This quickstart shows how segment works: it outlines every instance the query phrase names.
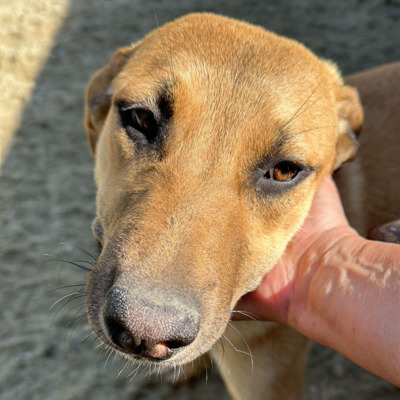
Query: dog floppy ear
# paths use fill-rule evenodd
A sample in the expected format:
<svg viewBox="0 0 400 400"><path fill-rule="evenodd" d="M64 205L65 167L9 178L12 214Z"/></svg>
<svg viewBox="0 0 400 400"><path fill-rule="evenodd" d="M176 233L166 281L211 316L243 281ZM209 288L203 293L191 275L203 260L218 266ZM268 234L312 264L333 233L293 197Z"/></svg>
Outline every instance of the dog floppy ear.
<svg viewBox="0 0 400 400"><path fill-rule="evenodd" d="M358 142L357 137L361 130L363 119L363 112L357 90L349 86L341 85L336 95L338 119L338 134L336 144L336 157L334 166L334 170L340 167L341 164L347 161L351 161L356 155L358 148Z"/></svg>
<svg viewBox="0 0 400 400"><path fill-rule="evenodd" d="M109 63L97 72L91 79L86 89L85 100L84 123L87 133L90 148L93 155L95 155L96 144L109 110L111 102L112 92L112 83L114 79L126 63L134 47L124 47L117 50L112 57Z"/></svg>
<svg viewBox="0 0 400 400"><path fill-rule="evenodd" d="M350 86L345 85L336 64L328 60L322 60L326 70L335 83L333 87L336 104L337 118L338 123L336 145L336 156L333 170L339 168L344 162L353 160L359 147L357 137L361 131L363 120L363 112L357 90Z"/></svg>

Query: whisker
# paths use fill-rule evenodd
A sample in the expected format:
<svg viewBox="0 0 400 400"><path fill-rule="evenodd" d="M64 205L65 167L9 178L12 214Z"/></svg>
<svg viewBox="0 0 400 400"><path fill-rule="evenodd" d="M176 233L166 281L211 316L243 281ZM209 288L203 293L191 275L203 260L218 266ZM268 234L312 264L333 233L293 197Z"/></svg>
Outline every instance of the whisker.
<svg viewBox="0 0 400 400"><path fill-rule="evenodd" d="M266 321L262 321L258 315L253 313L237 310L232 310L231 313L235 313L240 314L248 318L253 322L255 322L259 325L260 325L264 328L267 333L268 329L268 327L264 325Z"/></svg>
<svg viewBox="0 0 400 400"><path fill-rule="evenodd" d="M69 342L69 343L70 348L72 343L73 333L74 331L82 320L83 319L87 316L86 312L81 314L82 315L77 316L80 311L81 311L83 307L81 306L75 316L73 320L69 324L70 326L65 336L64 343L64 348L67 348L66 343L67 345L68 336L68 334L70 339Z"/></svg>
<svg viewBox="0 0 400 400"><path fill-rule="evenodd" d="M179 366L181 370L184 377L184 380L187 381L187 377L184 369L182 365Z"/></svg>
<svg viewBox="0 0 400 400"><path fill-rule="evenodd" d="M85 263L91 265L94 263L92 261L84 260L78 259L80 260L70 260L77 263Z"/></svg>
<svg viewBox="0 0 400 400"><path fill-rule="evenodd" d="M210 356L211 369L211 373L215 372L214 371L214 362L213 357Z"/></svg>
<svg viewBox="0 0 400 400"><path fill-rule="evenodd" d="M282 129L286 126L290 124L291 122L297 118L297 115L301 110L307 103L315 92L316 92L322 82L322 79L308 96L297 110L282 127Z"/></svg>
<svg viewBox="0 0 400 400"><path fill-rule="evenodd" d="M297 118L304 113L309 109L315 104L328 93L332 90L333 86L337 85L335 84L337 83L333 83L328 89L327 91L326 91L319 97L315 100L306 108L298 114L296 112L297 116L295 118L291 118L292 121L293 120ZM286 126L288 123L287 123L283 126ZM289 122L290 122L290 120L288 121Z"/></svg>
<svg viewBox="0 0 400 400"><path fill-rule="evenodd" d="M204 355L202 355L201 358L204 364L205 368L205 375L206 373L205 380L205 384L207 387L208 379L208 364L206 360Z"/></svg>
<svg viewBox="0 0 400 400"><path fill-rule="evenodd" d="M298 114L316 91L321 84L323 80L321 80L317 85L306 99L301 105L298 109L293 115L282 127L282 129L292 122L293 120L297 118ZM301 115L300 113L299 115Z"/></svg>
<svg viewBox="0 0 400 400"><path fill-rule="evenodd" d="M155 365L151 365L150 370L150 377L154 375L157 368L157 366Z"/></svg>
<svg viewBox="0 0 400 400"><path fill-rule="evenodd" d="M103 369L106 369L107 364L110 358L113 353L112 349L110 348L109 347L108 353L109 353L106 359Z"/></svg>
<svg viewBox="0 0 400 400"><path fill-rule="evenodd" d="M243 341L244 342L247 349L248 350L251 361L252 373L253 375L254 369L254 362L252 353L247 341L240 331L232 324L228 322L228 326L236 331ZM242 352L245 354L246 354L246 352Z"/></svg>
<svg viewBox="0 0 400 400"><path fill-rule="evenodd" d="M224 339L223 341L224 337L222 335L220 339L219 338L219 342L221 345L222 349L222 353L221 364L223 363L226 355L225 344Z"/></svg>
<svg viewBox="0 0 400 400"><path fill-rule="evenodd" d="M55 302L53 304L50 308L49 311L50 311L60 302L66 298L68 298L68 297L77 295L81 294L82 291L80 291L76 292L70 293L62 297Z"/></svg>
<svg viewBox="0 0 400 400"><path fill-rule="evenodd" d="M97 342L100 342L102 345L101 340L95 333L95 335L92 339L90 343L92 345L93 345Z"/></svg>
<svg viewBox="0 0 400 400"><path fill-rule="evenodd" d="M87 317L87 312L85 312L83 313L75 316L73 322L71 323L72 325L72 329L75 329L80 322ZM78 311L77 314L82 310L85 306L81 306Z"/></svg>
<svg viewBox="0 0 400 400"><path fill-rule="evenodd" d="M90 272L91 270L91 268L89 268L75 262L64 259L55 258L51 259L43 260L43 262L55 262L53 261L61 262L65 262L65 263L73 265L86 272ZM51 255L45 254L43 255L45 256L49 256Z"/></svg>
<svg viewBox="0 0 400 400"><path fill-rule="evenodd" d="M129 363L129 359L125 364L123 368L121 369L116 377L116 379L120 376L125 369Z"/></svg>
<svg viewBox="0 0 400 400"><path fill-rule="evenodd" d="M327 126L318 127L314 128L306 129L302 131L294 132L293 135L296 135L304 133L310 131L322 129L333 128L338 128L338 126L336 125L329 125Z"/></svg>
<svg viewBox="0 0 400 400"><path fill-rule="evenodd" d="M253 358L253 357L251 353L246 353L248 352L239 349L232 343L226 335L222 335L222 336L232 347L236 352L244 354L250 357L251 361Z"/></svg>
<svg viewBox="0 0 400 400"><path fill-rule="evenodd" d="M263 322L259 320L257 315L249 312L246 312L238 310L231 310L231 313L235 313L240 314L256 322ZM254 315L251 315L252 314Z"/></svg>
<svg viewBox="0 0 400 400"><path fill-rule="evenodd" d="M54 292L59 290L72 288L77 287L82 287L82 288L86 285L84 284L76 284L74 285L68 285L59 287L46 292L37 299L34 301L33 305L37 304L37 302L38 302L46 296Z"/></svg>
<svg viewBox="0 0 400 400"><path fill-rule="evenodd" d="M177 378L176 377L176 364L174 364L173 367L174 371L173 382L176 382Z"/></svg>
<svg viewBox="0 0 400 400"><path fill-rule="evenodd" d="M128 377L133 374L133 375L130 380L131 381L136 378L137 375L140 370L141 366L141 364L137 364L139 365L128 375Z"/></svg>
<svg viewBox="0 0 400 400"><path fill-rule="evenodd" d="M62 242L57 245L62 246L70 246L74 248L79 250L84 253L90 257L95 261L97 260L97 257L96 257L89 252L81 248L74 245L73 245L66 243Z"/></svg>
<svg viewBox="0 0 400 400"><path fill-rule="evenodd" d="M87 295L83 294L74 293L69 295L73 296L59 308L54 315L51 321L51 325L49 326L53 326L53 324L60 311L67 305L73 301L84 297ZM64 298L68 297L68 295L63 297ZM60 299L60 300L55 303L57 303L63 299ZM52 307L56 305L54 303L54 305Z"/></svg>
<svg viewBox="0 0 400 400"><path fill-rule="evenodd" d="M151 375L151 365L148 365L147 367L147 371L145 375L146 378L149 378Z"/></svg>
<svg viewBox="0 0 400 400"><path fill-rule="evenodd" d="M161 365L158 365L158 369L156 373L156 378L158 378L160 376L161 372Z"/></svg>
<svg viewBox="0 0 400 400"><path fill-rule="evenodd" d="M161 43L162 45L163 51L165 55L173 80L176 81L170 58L168 56L162 34L161 30L159 29L160 27L157 15L156 10L157 9L153 8L154 15L160 38Z"/></svg>
<svg viewBox="0 0 400 400"><path fill-rule="evenodd" d="M87 339L93 334L95 333L93 332L95 331L91 330L90 331L86 336L82 338L80 342L82 343L83 342Z"/></svg>
<svg viewBox="0 0 400 400"><path fill-rule="evenodd" d="M213 339L215 343L213 347L214 350L215 348L218 354L222 351L222 355L220 358L220 364L222 364L225 356L225 348L223 339L223 335L218 339L214 337L211 338ZM217 368L218 366L218 361L217 363ZM211 359L212 360L213 360L212 356ZM213 363L212 364L213 366Z"/></svg>
<svg viewBox="0 0 400 400"><path fill-rule="evenodd" d="M85 304L80 304L75 307L77 308L79 307L72 321L71 320L68 324L71 328L75 328L86 316L87 318L87 313L86 311L82 313L81 314L82 309L84 309L86 308Z"/></svg>
<svg viewBox="0 0 400 400"><path fill-rule="evenodd" d="M179 365L177 365L177 382L180 378L181 370L181 366Z"/></svg>
<svg viewBox="0 0 400 400"><path fill-rule="evenodd" d="M99 348L104 346L105 348L105 344L104 343L100 341L100 343L95 347L95 351L96 350ZM100 338L95 338L96 340L100 340Z"/></svg>

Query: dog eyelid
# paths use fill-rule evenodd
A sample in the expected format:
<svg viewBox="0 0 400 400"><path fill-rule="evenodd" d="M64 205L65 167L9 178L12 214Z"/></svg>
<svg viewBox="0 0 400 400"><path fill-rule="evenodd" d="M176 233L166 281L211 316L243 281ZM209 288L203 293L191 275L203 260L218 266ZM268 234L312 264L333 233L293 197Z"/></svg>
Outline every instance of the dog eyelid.
<svg viewBox="0 0 400 400"><path fill-rule="evenodd" d="M282 160L258 167L254 173L253 180L256 192L264 196L282 194L291 189L308 177L311 173L315 171L313 167L289 160Z"/></svg>
<svg viewBox="0 0 400 400"><path fill-rule="evenodd" d="M153 112L151 105L148 104L144 102L135 102L124 100L116 100L114 102L116 109L120 112L137 109L148 109Z"/></svg>
<svg viewBox="0 0 400 400"><path fill-rule="evenodd" d="M145 139L150 144L155 142L160 132L160 127L157 114L154 110L146 106L124 102L117 102L116 104L120 118L121 123L129 138L136 141Z"/></svg>

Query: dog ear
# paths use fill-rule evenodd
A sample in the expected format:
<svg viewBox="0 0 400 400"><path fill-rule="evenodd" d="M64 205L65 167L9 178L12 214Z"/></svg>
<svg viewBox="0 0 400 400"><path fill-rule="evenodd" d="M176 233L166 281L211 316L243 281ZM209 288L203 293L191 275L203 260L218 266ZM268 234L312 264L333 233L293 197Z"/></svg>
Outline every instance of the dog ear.
<svg viewBox="0 0 400 400"><path fill-rule="evenodd" d="M357 90L349 86L342 85L336 95L338 119L338 135L336 143L336 158L334 166L334 170L340 167L341 164L347 161L351 161L356 155L358 148L358 142L357 137L361 131L363 119L363 112Z"/></svg>
<svg viewBox="0 0 400 400"><path fill-rule="evenodd" d="M338 68L332 61L322 59L326 71L335 84L333 85L334 95L336 103L337 117L338 124L336 144L336 156L333 170L339 168L344 162L353 160L359 147L357 137L361 131L363 120L363 112L357 90L350 86L345 85Z"/></svg>
<svg viewBox="0 0 400 400"><path fill-rule="evenodd" d="M97 72L91 79L86 89L85 100L84 123L87 133L90 148L93 155L95 155L96 144L106 118L110 107L113 88L112 83L114 79L126 63L130 55L135 47L124 47L117 50L112 57L109 63Z"/></svg>

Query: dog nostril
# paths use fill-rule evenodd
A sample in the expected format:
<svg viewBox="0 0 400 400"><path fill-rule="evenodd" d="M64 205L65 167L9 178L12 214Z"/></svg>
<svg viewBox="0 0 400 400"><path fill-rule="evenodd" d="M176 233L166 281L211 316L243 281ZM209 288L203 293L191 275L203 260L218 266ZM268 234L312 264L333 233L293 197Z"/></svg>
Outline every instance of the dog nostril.
<svg viewBox="0 0 400 400"><path fill-rule="evenodd" d="M136 354L140 354L142 350L143 345L141 340L136 340L126 328L119 322L111 318L106 318L106 324L109 335L111 340L114 344L122 349L126 350L128 352Z"/></svg>
<svg viewBox="0 0 400 400"><path fill-rule="evenodd" d="M187 345L191 343L186 343L179 341L171 341L173 340L164 342L165 346L169 348L170 349L178 349Z"/></svg>
<svg viewBox="0 0 400 400"><path fill-rule="evenodd" d="M178 342L170 341L153 344L145 340L137 339L119 322L107 317L106 322L107 328L110 338L114 344L122 350L128 353L158 359L165 359L171 357L171 349L182 347Z"/></svg>

